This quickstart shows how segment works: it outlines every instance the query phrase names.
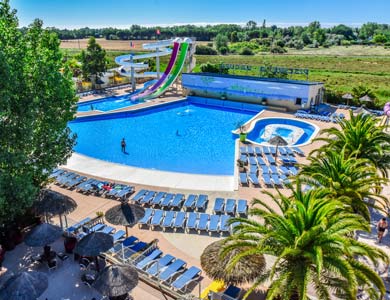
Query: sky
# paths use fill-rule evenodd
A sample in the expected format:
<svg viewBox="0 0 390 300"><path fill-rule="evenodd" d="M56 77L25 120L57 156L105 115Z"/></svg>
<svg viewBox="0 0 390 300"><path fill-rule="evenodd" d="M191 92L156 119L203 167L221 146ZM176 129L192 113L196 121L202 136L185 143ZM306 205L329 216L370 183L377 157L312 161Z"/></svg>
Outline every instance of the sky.
<svg viewBox="0 0 390 300"><path fill-rule="evenodd" d="M106 27L127 28L133 24L166 26L176 24L198 24L233 23L244 24L249 20L253 20L260 24L265 19L268 25L273 24L280 26L297 25L304 25L315 20L320 21L323 26L327 27L337 24L343 24L357 26L367 22L390 23L390 0L385 0L10 0L11 6L17 9L20 26L27 26L36 18L41 18L46 26L54 26L60 28L78 28L82 27L99 28Z"/></svg>

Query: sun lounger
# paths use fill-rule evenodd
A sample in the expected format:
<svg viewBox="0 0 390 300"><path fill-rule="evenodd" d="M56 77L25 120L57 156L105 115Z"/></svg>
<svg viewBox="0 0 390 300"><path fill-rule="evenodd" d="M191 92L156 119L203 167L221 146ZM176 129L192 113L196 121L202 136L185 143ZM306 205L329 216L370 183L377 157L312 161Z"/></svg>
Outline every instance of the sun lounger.
<svg viewBox="0 0 390 300"><path fill-rule="evenodd" d="M270 168L271 174L278 174L278 170L275 165L272 165L268 168Z"/></svg>
<svg viewBox="0 0 390 300"><path fill-rule="evenodd" d="M122 259L126 261L130 259L135 253L138 253L143 251L148 247L148 243L141 241L137 243L136 243L129 247L123 247L121 252L120 250L117 254L121 256Z"/></svg>
<svg viewBox="0 0 390 300"><path fill-rule="evenodd" d="M86 181L80 183L75 187L76 189L76 191L78 191L83 188L87 185L90 184L96 180L92 178L89 178L91 179L87 179Z"/></svg>
<svg viewBox="0 0 390 300"><path fill-rule="evenodd" d="M135 202L139 202L144 196L148 191L148 190L143 189L139 191L131 200Z"/></svg>
<svg viewBox="0 0 390 300"><path fill-rule="evenodd" d="M110 190L105 194L105 197L116 197L116 195L126 186L118 184L116 185Z"/></svg>
<svg viewBox="0 0 390 300"><path fill-rule="evenodd" d="M221 215L220 222L220 231L223 232L230 232L230 227L229 229L228 221L231 217L227 215Z"/></svg>
<svg viewBox="0 0 390 300"><path fill-rule="evenodd" d="M162 222L162 220L164 216L165 211L157 209L158 210L155 210L151 220L150 223L150 224L152 227L153 230L153 227L160 226Z"/></svg>
<svg viewBox="0 0 390 300"><path fill-rule="evenodd" d="M115 243L121 239L125 236L125 231L121 230L116 231L113 235L112 234L113 238L114 243Z"/></svg>
<svg viewBox="0 0 390 300"><path fill-rule="evenodd" d="M109 234L114 231L115 231L115 228L106 225L105 227L99 230L99 232L103 232L104 233Z"/></svg>
<svg viewBox="0 0 390 300"><path fill-rule="evenodd" d="M56 177L56 179L57 183L61 185L63 181L64 183L65 181L70 179L71 178L72 178L77 175L78 174L76 174L72 172L64 172L64 173Z"/></svg>
<svg viewBox="0 0 390 300"><path fill-rule="evenodd" d="M117 193L116 196L118 198L125 199L126 197L134 192L134 187L128 186L126 187Z"/></svg>
<svg viewBox="0 0 390 300"><path fill-rule="evenodd" d="M88 217L84 219L68 228L65 230L69 233L73 233L74 232L85 224L91 220L91 219L92 218Z"/></svg>
<svg viewBox="0 0 390 300"><path fill-rule="evenodd" d="M206 195L200 194L196 202L195 206L198 211L201 210L205 210L207 205L208 200L208 196Z"/></svg>
<svg viewBox="0 0 390 300"><path fill-rule="evenodd" d="M207 226L207 230L211 232L217 232L219 230L220 216L218 215L210 215L210 219L208 224Z"/></svg>
<svg viewBox="0 0 390 300"><path fill-rule="evenodd" d="M151 202L156 193L155 191L148 191L140 201L137 201L141 204L149 204L150 200Z"/></svg>
<svg viewBox="0 0 390 300"><path fill-rule="evenodd" d="M186 218L186 213L181 211L179 211L178 213L177 211L176 217L174 221L173 227L176 228L183 228L184 230L184 226Z"/></svg>
<svg viewBox="0 0 390 300"><path fill-rule="evenodd" d="M237 202L237 206L236 211L237 215L247 215L248 209L248 207L247 200L241 199L240 198Z"/></svg>
<svg viewBox="0 0 390 300"><path fill-rule="evenodd" d="M257 157L257 163L260 165L266 165L266 164L263 159L262 157Z"/></svg>
<svg viewBox="0 0 390 300"><path fill-rule="evenodd" d="M156 196L150 201L150 205L153 206L155 206L160 205L162 201L166 194L165 192L158 192Z"/></svg>
<svg viewBox="0 0 390 300"><path fill-rule="evenodd" d="M270 149L269 150L268 146L262 146L262 150L265 155L267 155L271 154Z"/></svg>
<svg viewBox="0 0 390 300"><path fill-rule="evenodd" d="M50 175L49 174L48 178L56 178L68 171L66 171L62 169L54 169Z"/></svg>
<svg viewBox="0 0 390 300"><path fill-rule="evenodd" d="M272 155L275 156L276 154L276 147L272 146L269 147L269 148Z"/></svg>
<svg viewBox="0 0 390 300"><path fill-rule="evenodd" d="M240 146L240 153L243 154L248 154L248 152L246 146Z"/></svg>
<svg viewBox="0 0 390 300"><path fill-rule="evenodd" d="M187 232L192 229L196 229L198 218L198 217L197 213L193 212L189 212L187 216L186 228Z"/></svg>
<svg viewBox="0 0 390 300"><path fill-rule="evenodd" d="M280 154L279 159L282 160L283 164L290 164L290 161L289 156L285 155L281 155Z"/></svg>
<svg viewBox="0 0 390 300"><path fill-rule="evenodd" d="M284 166L280 166L279 169L280 173L286 176L289 176L290 174L289 170Z"/></svg>
<svg viewBox="0 0 390 300"><path fill-rule="evenodd" d="M262 170L262 174L269 174L270 172L270 170L268 166L267 165L263 165L261 166Z"/></svg>
<svg viewBox="0 0 390 300"><path fill-rule="evenodd" d="M87 177L85 176L80 176L72 180L65 183L64 186L69 187L67 188L72 188L87 179Z"/></svg>
<svg viewBox="0 0 390 300"><path fill-rule="evenodd" d="M253 156L255 154L254 150L252 146L247 146L247 153L251 156Z"/></svg>
<svg viewBox="0 0 390 300"><path fill-rule="evenodd" d="M228 214L233 214L234 216L236 205L236 200L234 199L227 199L225 207L225 212Z"/></svg>
<svg viewBox="0 0 390 300"><path fill-rule="evenodd" d="M294 155L294 151L288 147L283 148L285 149L287 153L285 154L290 155Z"/></svg>
<svg viewBox="0 0 390 300"><path fill-rule="evenodd" d="M138 238L134 236L129 236L131 237L127 237L122 243L123 246L126 247L130 247L134 245L134 244L139 242Z"/></svg>
<svg viewBox="0 0 390 300"><path fill-rule="evenodd" d="M239 174L240 178L240 184L243 185L248 185L248 178L246 173L244 172L242 172Z"/></svg>
<svg viewBox="0 0 390 300"><path fill-rule="evenodd" d="M190 194L185 201L183 205L183 209L187 210L189 209L193 209L195 205L197 199L197 195Z"/></svg>
<svg viewBox="0 0 390 300"><path fill-rule="evenodd" d="M139 220L138 223L139 227L141 227L143 225L148 225L150 221L152 215L154 211L152 209L148 208L146 208L145 211L144 217Z"/></svg>
<svg viewBox="0 0 390 300"><path fill-rule="evenodd" d="M255 150L256 156L262 156L263 153L260 147L255 147Z"/></svg>
<svg viewBox="0 0 390 300"><path fill-rule="evenodd" d="M268 174L264 174L263 172L262 177L262 178L266 186L271 186L273 185L271 181L270 175Z"/></svg>
<svg viewBox="0 0 390 300"><path fill-rule="evenodd" d="M239 160L243 163L246 164L248 159L247 155L243 154L242 155L241 153L240 158Z"/></svg>
<svg viewBox="0 0 390 300"><path fill-rule="evenodd" d="M281 181L280 180L279 176L275 174L271 174L272 181L273 181L275 185L280 186L282 186L283 185Z"/></svg>
<svg viewBox="0 0 390 300"><path fill-rule="evenodd" d="M160 206L163 207L168 207L173 199L175 195L170 193L167 193L163 200L161 202Z"/></svg>
<svg viewBox="0 0 390 300"><path fill-rule="evenodd" d="M169 207L174 208L179 208L181 207L184 200L184 195L179 193L180 194L176 194L172 201L169 205Z"/></svg>
<svg viewBox="0 0 390 300"><path fill-rule="evenodd" d="M249 173L257 175L258 173L258 166L256 165L250 165L249 172Z"/></svg>
<svg viewBox="0 0 390 300"><path fill-rule="evenodd" d="M280 155L287 155L288 154L286 148L282 147L278 147L278 148Z"/></svg>
<svg viewBox="0 0 390 300"><path fill-rule="evenodd" d="M164 229L170 227L172 227L174 222L176 212L174 211L166 211L165 214L165 216L163 220L161 225L163 228Z"/></svg>
<svg viewBox="0 0 390 300"><path fill-rule="evenodd" d="M201 213L199 216L199 220L197 224L196 229L200 231L205 231L207 228L210 215L205 213Z"/></svg>
<svg viewBox="0 0 390 300"><path fill-rule="evenodd" d="M256 174L254 173L249 173L249 175L248 176L251 183L256 186L260 186L260 183Z"/></svg>
<svg viewBox="0 0 390 300"><path fill-rule="evenodd" d="M288 156L289 160L291 164L297 164L297 161L294 156Z"/></svg>
<svg viewBox="0 0 390 300"><path fill-rule="evenodd" d="M271 164L275 164L275 160L273 156L268 154L267 153L266 157L269 163Z"/></svg>
<svg viewBox="0 0 390 300"><path fill-rule="evenodd" d="M214 207L213 209L214 213L223 213L224 208L225 200L224 198L216 198L215 200Z"/></svg>
<svg viewBox="0 0 390 300"><path fill-rule="evenodd" d="M112 247L109 251L113 253L117 252L121 250L125 247L129 247L133 245L137 242L138 242L138 238L134 236L131 236L126 238L120 243L116 243L115 245L115 241L114 242L114 247ZM119 231L113 235L114 240L116 239L115 238L119 236L117 233L121 232L121 230ZM116 242L125 235L125 232L123 231L122 230L123 234L122 237L121 237L116 240Z"/></svg>
<svg viewBox="0 0 390 300"><path fill-rule="evenodd" d="M141 270L148 265L148 264L156 259L161 256L163 252L161 250L157 249L155 249L148 255L136 264L136 268L140 270Z"/></svg>
<svg viewBox="0 0 390 300"><path fill-rule="evenodd" d="M293 151L299 155L302 156L306 155L304 153L300 148L296 147L292 147L292 151Z"/></svg>
<svg viewBox="0 0 390 300"><path fill-rule="evenodd" d="M171 283L171 287L172 287L177 290L182 291L192 282L196 280L200 275L202 271L198 268L194 266L192 266L192 267L188 269Z"/></svg>
<svg viewBox="0 0 390 300"><path fill-rule="evenodd" d="M158 279L163 282L167 282L168 281L180 270L185 267L186 263L182 260L180 259L176 259L174 262L163 268L160 272L158 276Z"/></svg>
<svg viewBox="0 0 390 300"><path fill-rule="evenodd" d="M251 165L257 165L257 160L254 156L250 156L249 159L250 166Z"/></svg>
<svg viewBox="0 0 390 300"><path fill-rule="evenodd" d="M145 269L146 273L152 276L157 276L163 268L170 264L170 263L176 258L169 254L167 254L165 255L156 261L153 261L146 265Z"/></svg>
<svg viewBox="0 0 390 300"><path fill-rule="evenodd" d="M103 228L105 225L101 223L99 223L93 226L93 227L89 229L89 232L95 232L100 230L103 229Z"/></svg>
<svg viewBox="0 0 390 300"><path fill-rule="evenodd" d="M280 178L283 184L287 185L291 183L287 176L283 174L282 175L281 173Z"/></svg>
<svg viewBox="0 0 390 300"><path fill-rule="evenodd" d="M298 169L294 166L292 166L288 168L291 174L294 176L298 174Z"/></svg>

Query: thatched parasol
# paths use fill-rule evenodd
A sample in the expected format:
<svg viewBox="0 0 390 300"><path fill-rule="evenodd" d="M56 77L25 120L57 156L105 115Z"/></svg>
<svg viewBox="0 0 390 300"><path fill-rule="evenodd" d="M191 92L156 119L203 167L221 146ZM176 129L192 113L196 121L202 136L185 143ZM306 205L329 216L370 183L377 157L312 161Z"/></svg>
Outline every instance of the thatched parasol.
<svg viewBox="0 0 390 300"><path fill-rule="evenodd" d="M353 94L347 93L343 95L342 98L348 100L352 100L354 97L351 95Z"/></svg>
<svg viewBox="0 0 390 300"><path fill-rule="evenodd" d="M373 100L367 95L364 96L360 98L359 97L359 101L366 102L372 102Z"/></svg>
<svg viewBox="0 0 390 300"><path fill-rule="evenodd" d="M48 279L46 275L41 272L32 271L28 272L22 272L14 275L9 278L1 289L0 292L0 299L15 300L35 300L47 289L48 285Z"/></svg>
<svg viewBox="0 0 390 300"><path fill-rule="evenodd" d="M38 214L61 215L70 213L76 209L77 203L71 198L58 192L49 189L45 189L41 191L41 192L37 200L34 204L33 207Z"/></svg>
<svg viewBox="0 0 390 300"><path fill-rule="evenodd" d="M116 297L124 295L128 293L136 287L138 283L138 272L133 266L129 265L110 265L105 268L98 276L96 280L92 286L100 293L105 296L112 297Z"/></svg>
<svg viewBox="0 0 390 300"><path fill-rule="evenodd" d="M77 244L74 252L82 256L93 257L97 256L113 247L113 238L111 235L101 232L92 232L87 235L80 240Z"/></svg>
<svg viewBox="0 0 390 300"><path fill-rule="evenodd" d="M63 232L63 230L59 227L51 224L45 223L43 223L33 228L26 236L24 242L25 240L26 245L34 247L38 247L45 246L54 242L62 236Z"/></svg>
<svg viewBox="0 0 390 300"><path fill-rule="evenodd" d="M122 203L122 204L115 206L110 209L105 213L105 217L108 222L115 225L122 225L126 227L126 235L127 233L127 226L131 227L138 223L138 221L144 217L145 212L144 208L140 206L127 203Z"/></svg>
<svg viewBox="0 0 390 300"><path fill-rule="evenodd" d="M267 142L273 145L276 145L276 156L278 152L278 149L279 145L283 146L287 146L288 144L288 142L280 136L278 135L276 135L274 136Z"/></svg>
<svg viewBox="0 0 390 300"><path fill-rule="evenodd" d="M221 258L221 250L224 244L223 240L215 242L206 247L201 256L201 266L208 276L215 280L221 280L230 284L240 284L252 282L264 273L266 265L265 257L261 254L248 256L239 261L230 272L227 271L227 267L233 258L238 254L247 249L243 246L240 250L236 249L231 251L223 258Z"/></svg>

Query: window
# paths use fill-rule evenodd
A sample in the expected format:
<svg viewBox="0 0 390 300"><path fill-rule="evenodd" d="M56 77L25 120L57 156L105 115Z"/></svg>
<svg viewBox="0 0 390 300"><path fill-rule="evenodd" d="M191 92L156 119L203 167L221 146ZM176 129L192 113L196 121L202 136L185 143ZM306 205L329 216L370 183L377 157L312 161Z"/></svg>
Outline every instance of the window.
<svg viewBox="0 0 390 300"><path fill-rule="evenodd" d="M297 105L301 105L302 103L302 98L296 98L295 104Z"/></svg>

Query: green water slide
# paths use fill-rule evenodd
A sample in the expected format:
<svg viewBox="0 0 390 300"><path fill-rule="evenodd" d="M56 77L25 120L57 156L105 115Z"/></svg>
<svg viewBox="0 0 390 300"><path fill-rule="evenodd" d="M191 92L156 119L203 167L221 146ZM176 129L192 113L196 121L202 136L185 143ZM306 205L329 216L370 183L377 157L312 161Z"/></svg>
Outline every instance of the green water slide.
<svg viewBox="0 0 390 300"><path fill-rule="evenodd" d="M180 74L184 66L190 44L186 42L184 42L181 44L179 57L178 57L176 62L175 67L168 79L159 89L152 94L144 98L145 99L152 99L157 97L164 93L174 82Z"/></svg>

